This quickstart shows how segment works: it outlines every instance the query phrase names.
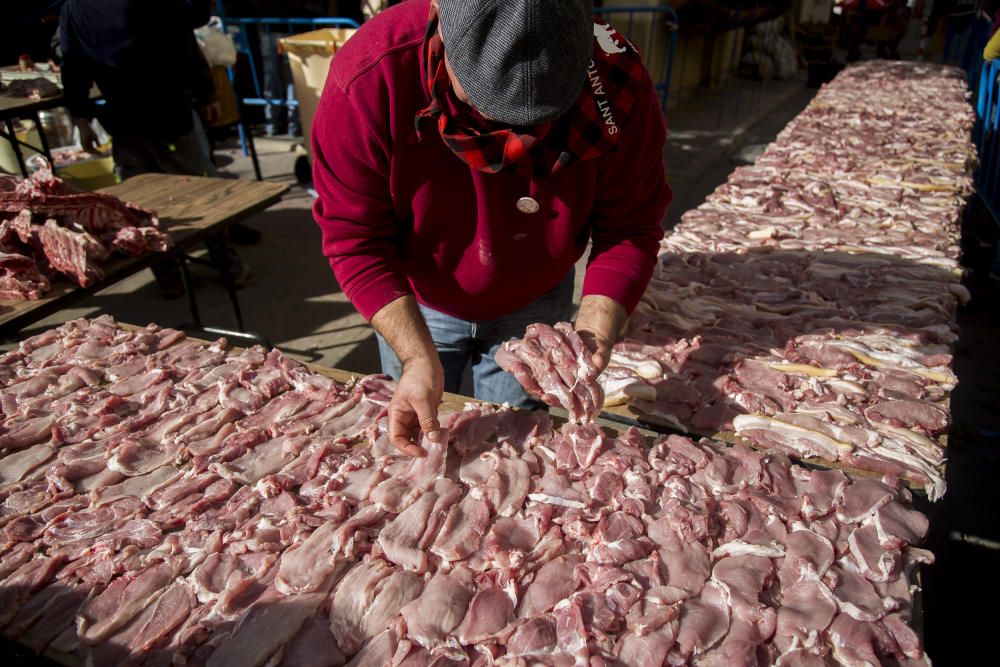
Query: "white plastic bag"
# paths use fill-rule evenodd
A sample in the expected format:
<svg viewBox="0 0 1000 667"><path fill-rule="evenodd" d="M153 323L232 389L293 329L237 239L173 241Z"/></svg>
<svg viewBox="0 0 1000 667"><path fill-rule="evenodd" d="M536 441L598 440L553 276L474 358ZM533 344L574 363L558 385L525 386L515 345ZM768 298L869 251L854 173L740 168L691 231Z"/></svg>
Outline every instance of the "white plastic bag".
<svg viewBox="0 0 1000 667"><path fill-rule="evenodd" d="M199 45L210 66L230 67L236 63L237 55L236 48L232 37L223 30L220 18L213 16L206 25L194 31Z"/></svg>

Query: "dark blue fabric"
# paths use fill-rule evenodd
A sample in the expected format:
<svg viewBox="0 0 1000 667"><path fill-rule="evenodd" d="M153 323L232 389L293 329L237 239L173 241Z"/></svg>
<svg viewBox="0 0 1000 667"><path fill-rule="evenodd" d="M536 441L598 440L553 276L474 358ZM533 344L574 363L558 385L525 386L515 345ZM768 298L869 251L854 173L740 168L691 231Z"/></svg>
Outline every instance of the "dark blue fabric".
<svg viewBox="0 0 1000 667"><path fill-rule="evenodd" d="M67 0L60 15L60 42L63 55L63 82L68 108L77 117L97 117L112 134L167 140L187 134L192 130L191 103L211 100L212 91L210 70L198 47L192 30L208 22L209 0ZM97 109L90 103L89 94L92 83L97 83L107 103Z"/></svg>

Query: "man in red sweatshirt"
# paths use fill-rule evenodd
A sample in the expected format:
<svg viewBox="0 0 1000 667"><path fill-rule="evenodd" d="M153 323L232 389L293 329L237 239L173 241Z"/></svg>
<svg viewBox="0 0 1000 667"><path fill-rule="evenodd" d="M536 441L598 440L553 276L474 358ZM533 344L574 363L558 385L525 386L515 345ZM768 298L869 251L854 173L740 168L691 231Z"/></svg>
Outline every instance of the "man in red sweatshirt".
<svg viewBox="0 0 1000 667"><path fill-rule="evenodd" d="M529 401L514 378L497 367L492 356L503 341L522 335L528 323L565 321L571 315L574 265L592 242L576 325L601 369L651 276L670 194L661 159L666 133L657 95L633 45L593 15L591 0L410 0L381 13L363 26L334 57L314 124L314 182L319 195L313 213L323 232L323 249L344 292L378 333L383 370L399 381L389 409L390 438L401 450L419 456L418 435L437 436L437 410L443 390L457 391L466 368L471 362L477 398L523 406Z"/></svg>

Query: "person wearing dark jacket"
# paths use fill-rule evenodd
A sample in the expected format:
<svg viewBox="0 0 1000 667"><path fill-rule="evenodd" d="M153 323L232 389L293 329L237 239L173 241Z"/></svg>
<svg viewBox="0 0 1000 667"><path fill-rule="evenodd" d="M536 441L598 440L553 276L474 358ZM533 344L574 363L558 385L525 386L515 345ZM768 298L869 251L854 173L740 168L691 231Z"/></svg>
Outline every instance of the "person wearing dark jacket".
<svg viewBox="0 0 1000 667"><path fill-rule="evenodd" d="M410 0L383 11L364 25L334 56L313 126L315 204L313 213L323 233L323 250L344 293L378 333L383 370L399 381L389 408L389 436L401 450L418 455L417 435L434 436L442 390L457 391L466 368L471 364L476 398L522 406L529 400L514 377L498 368L493 357L501 342L523 334L527 324L571 318L574 264L591 245L576 326L601 370L651 276L663 231L662 220L671 197L662 160L666 131L658 96L634 46L607 24L594 18L590 0Z"/></svg>
<svg viewBox="0 0 1000 667"><path fill-rule="evenodd" d="M207 23L210 15L209 0L67 0L60 15L60 44L62 52L62 78L66 105L75 119L84 149L93 150L97 142L89 120L96 117L112 136L112 152L120 179L151 172L205 176L219 175L210 157L207 139L196 106L209 124L220 114L220 105L213 100L213 86L210 69L200 50L192 30ZM236 254L220 236L206 242L214 265L221 271L226 271L239 287L249 276ZM161 263L153 268L166 296L179 296L182 292L178 273L172 263ZM103 105L91 100L90 91L95 82L103 95Z"/></svg>

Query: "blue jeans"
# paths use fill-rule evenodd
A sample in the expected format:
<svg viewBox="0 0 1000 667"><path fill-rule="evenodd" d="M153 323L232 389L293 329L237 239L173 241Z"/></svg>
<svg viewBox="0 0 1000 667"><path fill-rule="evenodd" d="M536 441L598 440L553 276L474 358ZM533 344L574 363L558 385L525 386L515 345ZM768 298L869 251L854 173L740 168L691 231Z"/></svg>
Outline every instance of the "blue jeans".
<svg viewBox="0 0 1000 667"><path fill-rule="evenodd" d="M551 324L571 319L575 272L571 271L559 286L530 304L504 317L486 321L467 321L440 312L423 305L419 306L439 354L444 371L445 391L458 394L466 367L471 362L475 398L494 403L507 403L513 407L525 408L538 407L538 402L528 396L514 376L497 366L494 359L496 351L504 341L524 336L527 325L538 322ZM397 355L381 336L377 335L383 372L397 381L401 375L402 365Z"/></svg>

